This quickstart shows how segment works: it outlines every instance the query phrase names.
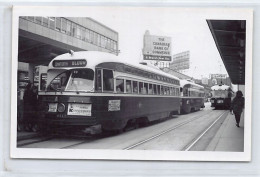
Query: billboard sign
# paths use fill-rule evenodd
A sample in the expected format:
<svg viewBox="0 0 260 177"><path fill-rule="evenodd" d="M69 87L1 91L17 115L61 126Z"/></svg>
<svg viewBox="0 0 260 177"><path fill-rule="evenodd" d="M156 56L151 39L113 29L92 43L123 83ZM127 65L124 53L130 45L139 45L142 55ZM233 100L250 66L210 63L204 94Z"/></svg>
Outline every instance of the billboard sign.
<svg viewBox="0 0 260 177"><path fill-rule="evenodd" d="M210 77L212 79L223 79L227 78L227 74L211 74Z"/></svg>
<svg viewBox="0 0 260 177"><path fill-rule="evenodd" d="M144 45L143 52L144 60L150 60L167 61L171 61L171 39L170 37L160 36L156 36L148 34L145 34L144 37Z"/></svg>
<svg viewBox="0 0 260 177"><path fill-rule="evenodd" d="M186 52L183 52L173 55L172 62L170 64L170 68L173 70L177 71L187 69L191 68L190 67L190 52L188 51L184 51Z"/></svg>

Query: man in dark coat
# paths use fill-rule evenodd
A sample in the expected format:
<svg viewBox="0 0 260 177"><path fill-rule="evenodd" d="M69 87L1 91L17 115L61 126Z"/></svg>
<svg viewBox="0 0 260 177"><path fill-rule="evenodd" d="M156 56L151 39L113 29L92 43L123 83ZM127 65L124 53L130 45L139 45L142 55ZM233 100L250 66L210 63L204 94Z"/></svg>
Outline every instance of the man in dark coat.
<svg viewBox="0 0 260 177"><path fill-rule="evenodd" d="M244 99L243 95L241 91L237 91L236 96L232 101L230 110L231 114L233 110L234 115L235 113L236 125L237 127L241 127L239 126L241 114L243 110L244 106Z"/></svg>
<svg viewBox="0 0 260 177"><path fill-rule="evenodd" d="M26 85L26 90L25 90L23 99L24 101L24 122L25 128L27 131L31 131L32 126L36 116L37 110L37 93L34 87L31 83L28 83L27 87Z"/></svg>

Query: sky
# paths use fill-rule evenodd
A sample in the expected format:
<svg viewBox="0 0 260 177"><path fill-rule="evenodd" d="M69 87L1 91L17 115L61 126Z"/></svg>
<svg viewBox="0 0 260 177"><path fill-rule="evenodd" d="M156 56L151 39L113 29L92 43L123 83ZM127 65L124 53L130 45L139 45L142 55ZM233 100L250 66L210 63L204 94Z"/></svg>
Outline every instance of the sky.
<svg viewBox="0 0 260 177"><path fill-rule="evenodd" d="M227 73L220 56L209 28L206 21L208 14L203 11L186 9L181 9L161 7L162 8L132 7L101 7L89 9L88 13L90 17L118 32L119 36L119 48L120 52L119 56L132 62L139 63L142 59L143 36L148 29L151 35L171 37L172 55L185 51L190 51L190 69L185 72L184 73L195 78L200 79L203 77L209 77L209 74L227 74Z"/></svg>

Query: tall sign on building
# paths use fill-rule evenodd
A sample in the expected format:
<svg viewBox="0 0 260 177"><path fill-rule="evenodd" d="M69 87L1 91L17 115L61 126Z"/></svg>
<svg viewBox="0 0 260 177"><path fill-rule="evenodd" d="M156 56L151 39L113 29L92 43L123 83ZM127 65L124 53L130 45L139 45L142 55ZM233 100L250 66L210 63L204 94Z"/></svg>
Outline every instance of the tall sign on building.
<svg viewBox="0 0 260 177"><path fill-rule="evenodd" d="M190 65L190 53L189 51L186 51L173 55L172 62L171 61L169 68L170 66L170 69L177 71L188 69L189 69Z"/></svg>
<svg viewBox="0 0 260 177"><path fill-rule="evenodd" d="M171 55L171 37L161 36L150 35L148 30L145 34L144 36L143 55L143 60L153 60L157 61L170 62L172 58Z"/></svg>
<svg viewBox="0 0 260 177"><path fill-rule="evenodd" d="M226 75L228 74L210 74L209 77L210 78L209 81L210 81L209 84L211 86L222 84L228 85L232 85L231 84L230 78Z"/></svg>

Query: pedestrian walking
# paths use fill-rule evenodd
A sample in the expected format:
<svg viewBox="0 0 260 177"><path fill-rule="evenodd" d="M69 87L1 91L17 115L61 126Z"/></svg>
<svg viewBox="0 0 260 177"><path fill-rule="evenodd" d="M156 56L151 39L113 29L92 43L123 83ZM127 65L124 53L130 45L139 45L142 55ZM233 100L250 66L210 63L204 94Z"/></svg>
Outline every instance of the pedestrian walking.
<svg viewBox="0 0 260 177"><path fill-rule="evenodd" d="M233 114L234 113L236 121L236 126L239 127L240 119L244 106L244 99L243 95L241 91L237 91L236 94L235 98L233 99L231 104L230 111Z"/></svg>

